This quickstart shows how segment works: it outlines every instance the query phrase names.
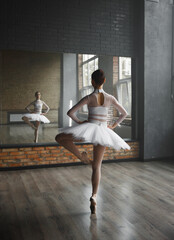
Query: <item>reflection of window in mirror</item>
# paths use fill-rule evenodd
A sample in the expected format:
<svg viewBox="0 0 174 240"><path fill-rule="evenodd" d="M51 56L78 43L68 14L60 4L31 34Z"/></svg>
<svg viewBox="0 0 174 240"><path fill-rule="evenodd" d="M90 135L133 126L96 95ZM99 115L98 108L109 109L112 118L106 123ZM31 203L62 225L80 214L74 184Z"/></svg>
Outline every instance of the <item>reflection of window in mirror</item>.
<svg viewBox="0 0 174 240"><path fill-rule="evenodd" d="M79 99L80 99L89 94L93 91L93 87L91 83L91 75L94 71L98 69L98 57L97 55L85 54L78 54L78 66L79 88L80 94ZM87 106L88 105L85 105L82 107L81 114L87 114L88 111Z"/></svg>
<svg viewBox="0 0 174 240"><path fill-rule="evenodd" d="M117 84L117 94L118 100L123 107L125 108L128 113L127 119L131 117L131 101L132 97L131 86L131 58L127 57L119 57L119 80Z"/></svg>
<svg viewBox="0 0 174 240"><path fill-rule="evenodd" d="M91 76L92 72L99 68L103 69L105 73L107 83L103 87L106 92L116 97L120 104L125 108L128 113L128 115L121 124L121 127L114 130L119 133L119 135L125 138L131 138L131 100L132 96L131 89L131 58L129 57L105 56L103 55L78 54L78 82L79 100L93 91L93 87L91 84ZM120 113L111 105L108 111L108 121L113 122L118 119ZM78 112L78 117L84 120L87 118L88 110L87 105L84 105Z"/></svg>

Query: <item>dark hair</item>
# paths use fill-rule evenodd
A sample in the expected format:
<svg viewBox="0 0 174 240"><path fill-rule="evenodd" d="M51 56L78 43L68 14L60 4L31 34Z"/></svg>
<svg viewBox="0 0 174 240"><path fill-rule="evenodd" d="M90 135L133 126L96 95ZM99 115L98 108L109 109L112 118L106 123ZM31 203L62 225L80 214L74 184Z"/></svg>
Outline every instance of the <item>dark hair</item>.
<svg viewBox="0 0 174 240"><path fill-rule="evenodd" d="M40 91L36 91L35 94L35 98L37 94L41 92Z"/></svg>
<svg viewBox="0 0 174 240"><path fill-rule="evenodd" d="M101 69L97 69L99 70L94 71L91 76L91 77L95 82L96 84L100 86L101 85L104 83L105 75L103 70Z"/></svg>

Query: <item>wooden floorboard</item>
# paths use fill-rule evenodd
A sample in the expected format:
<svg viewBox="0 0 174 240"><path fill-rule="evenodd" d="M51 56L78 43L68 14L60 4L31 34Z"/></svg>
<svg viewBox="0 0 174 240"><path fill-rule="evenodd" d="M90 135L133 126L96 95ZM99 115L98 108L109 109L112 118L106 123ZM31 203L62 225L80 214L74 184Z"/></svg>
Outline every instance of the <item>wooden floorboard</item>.
<svg viewBox="0 0 174 240"><path fill-rule="evenodd" d="M92 191L91 182L91 166L87 165L35 169L19 170L0 172L0 240L77 240L97 239L102 240L174 240L174 162L170 161L151 161L149 162L128 162L110 163L102 164L102 174L97 199L97 212L96 216L91 216L89 207L90 203L89 199Z"/></svg>

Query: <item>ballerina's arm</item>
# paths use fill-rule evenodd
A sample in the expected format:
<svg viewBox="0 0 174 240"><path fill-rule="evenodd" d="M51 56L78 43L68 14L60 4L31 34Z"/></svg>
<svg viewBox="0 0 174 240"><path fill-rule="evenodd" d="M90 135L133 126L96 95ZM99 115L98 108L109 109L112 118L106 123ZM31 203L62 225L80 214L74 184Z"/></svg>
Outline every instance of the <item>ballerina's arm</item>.
<svg viewBox="0 0 174 240"><path fill-rule="evenodd" d="M32 102L24 108L27 110L28 110L28 112L32 113L34 111L31 111L29 107L33 105L34 105L34 101Z"/></svg>
<svg viewBox="0 0 174 240"><path fill-rule="evenodd" d="M88 95L84 97L76 104L70 109L68 110L67 115L73 119L76 123L81 123L81 122L77 117L75 114L75 111L76 113L78 109L84 105L88 103Z"/></svg>
<svg viewBox="0 0 174 240"><path fill-rule="evenodd" d="M42 101L46 108L47 108L46 112L44 112L44 114L48 113L48 112L50 109L48 105L43 101Z"/></svg>
<svg viewBox="0 0 174 240"><path fill-rule="evenodd" d="M124 107L120 104L114 96L112 96L111 100L111 104L113 104L116 109L120 112L121 112L121 114L118 119L117 119L113 125L113 126L117 125L115 126L119 125L120 126L119 122L120 123L125 119L128 114Z"/></svg>

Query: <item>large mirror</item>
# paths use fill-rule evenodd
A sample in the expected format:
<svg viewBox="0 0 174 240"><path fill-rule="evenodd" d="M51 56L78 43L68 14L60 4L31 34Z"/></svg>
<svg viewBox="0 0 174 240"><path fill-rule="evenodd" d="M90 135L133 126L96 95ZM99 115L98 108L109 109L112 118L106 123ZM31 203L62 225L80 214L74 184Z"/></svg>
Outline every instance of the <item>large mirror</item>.
<svg viewBox="0 0 174 240"><path fill-rule="evenodd" d="M120 127L117 127L113 130L125 139L131 139L132 121L132 79L131 74L132 62L130 57L126 57L99 55L67 53L54 53L4 50L0 52L0 142L1 146L10 144L14 144L47 143L51 143L55 142L55 135L64 127L71 126L75 123L66 115L67 111L83 97L87 94L90 94L93 90L91 83L91 76L92 72L99 68L104 70L107 81L102 88L108 93L114 95L127 111L128 115L122 123ZM36 119L27 124L25 117L28 112L34 113L34 101L37 100L37 108L43 112L42 116L45 122L40 122L36 135ZM108 121L115 121L119 116L119 112L110 105L108 117ZM88 110L85 104L77 113L78 118L82 120L87 119Z"/></svg>

